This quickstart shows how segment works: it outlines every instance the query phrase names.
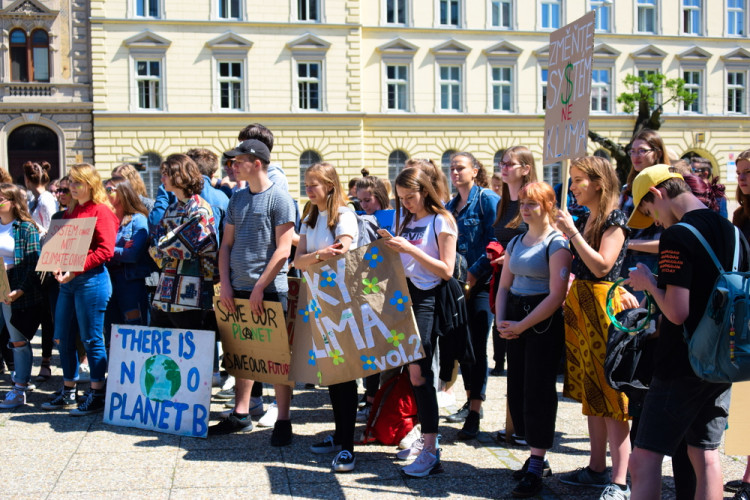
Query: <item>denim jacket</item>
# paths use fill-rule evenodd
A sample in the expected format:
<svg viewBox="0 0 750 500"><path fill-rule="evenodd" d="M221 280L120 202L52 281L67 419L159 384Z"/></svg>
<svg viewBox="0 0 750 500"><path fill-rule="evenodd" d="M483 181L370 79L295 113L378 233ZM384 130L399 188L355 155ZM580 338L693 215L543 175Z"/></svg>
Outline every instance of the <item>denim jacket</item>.
<svg viewBox="0 0 750 500"><path fill-rule="evenodd" d="M486 248L490 241L495 241L493 224L497 214L497 206L501 198L492 191L475 185L470 191L467 203L459 214L454 211L459 202L459 195L449 201L445 208L455 216L458 226L457 252L466 258L469 272L476 278L478 284L484 284L490 281L491 275L491 266L486 254Z"/></svg>
<svg viewBox="0 0 750 500"><path fill-rule="evenodd" d="M135 213L127 224L121 224L117 232L114 255L107 265L112 272L123 272L126 280L143 279L150 275L152 271L158 270L148 252L149 242L149 231L147 218L143 214ZM131 246L125 247L128 242L132 242Z"/></svg>

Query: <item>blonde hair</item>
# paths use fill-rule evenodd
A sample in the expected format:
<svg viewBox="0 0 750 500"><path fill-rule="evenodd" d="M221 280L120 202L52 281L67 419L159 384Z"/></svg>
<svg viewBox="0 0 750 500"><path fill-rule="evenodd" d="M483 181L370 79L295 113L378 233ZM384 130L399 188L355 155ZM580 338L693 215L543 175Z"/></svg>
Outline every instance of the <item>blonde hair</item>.
<svg viewBox="0 0 750 500"><path fill-rule="evenodd" d="M129 181L132 187L138 195L146 197L148 196L145 184L140 174L135 167L130 164L125 163L116 167L112 171L112 176L114 177L118 176L123 177Z"/></svg>
<svg viewBox="0 0 750 500"><path fill-rule="evenodd" d="M600 246L602 229L609 215L616 207L619 200L619 180L609 161L597 156L588 156L575 159L571 164L571 168L575 167L586 175L590 180L592 184L600 187L599 195L598 214L583 234L584 239L593 248L598 251Z"/></svg>
<svg viewBox="0 0 750 500"><path fill-rule="evenodd" d="M114 209L110 203L101 178L93 165L86 163L79 163L72 166L69 173L70 182L75 182L84 184L89 187L91 194L91 200L96 204L104 204L114 211ZM71 195L71 203L68 209L71 210L77 205L77 201Z"/></svg>
<svg viewBox="0 0 750 500"><path fill-rule="evenodd" d="M327 196L326 205L326 209L328 216L327 227L334 231L339 219L339 209L346 206L347 202L337 172L331 163L323 162L310 166L305 172L305 177L313 176L326 187ZM315 228L319 212L317 205L311 204L309 215L305 222L311 228Z"/></svg>

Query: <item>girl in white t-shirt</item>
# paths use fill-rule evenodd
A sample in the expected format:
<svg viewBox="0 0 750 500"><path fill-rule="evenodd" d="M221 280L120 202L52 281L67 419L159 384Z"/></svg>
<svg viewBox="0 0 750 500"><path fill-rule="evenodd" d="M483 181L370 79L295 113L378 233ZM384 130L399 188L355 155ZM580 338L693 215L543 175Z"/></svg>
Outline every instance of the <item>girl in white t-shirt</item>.
<svg viewBox="0 0 750 500"><path fill-rule="evenodd" d="M315 264L338 256L357 246L358 230L356 215L347 207L338 176L333 166L328 163L318 163L308 168L305 173L305 190L311 204L311 209L301 226L299 242L293 265L302 271ZM320 454L338 452L332 463L332 467L335 472L345 472L353 470L356 462L353 451L357 406L357 389L356 380L330 385L329 389L335 424L335 432L333 436L329 436L322 442L311 446L311 451Z"/></svg>
<svg viewBox="0 0 750 500"><path fill-rule="evenodd" d="M395 182L397 196L396 201L396 214L403 214L394 222L394 232L396 236L386 241L388 247L399 252L405 272L413 310L426 356L409 366L410 379L413 386L423 435L409 447L398 454L401 459L417 456L415 461L402 469L405 474L414 477L423 477L439 471L441 467L437 441L438 423L438 402L433 382L432 359L436 338L434 323L437 290L441 282L452 277L455 261L457 231L455 221L449 212L444 208L429 176L419 168L407 168L400 173Z"/></svg>

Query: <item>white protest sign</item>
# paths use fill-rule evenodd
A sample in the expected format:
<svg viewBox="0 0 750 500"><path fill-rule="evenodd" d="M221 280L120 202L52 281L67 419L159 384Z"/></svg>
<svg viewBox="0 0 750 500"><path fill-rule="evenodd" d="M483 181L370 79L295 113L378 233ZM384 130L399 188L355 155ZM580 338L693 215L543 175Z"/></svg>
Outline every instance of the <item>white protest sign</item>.
<svg viewBox="0 0 750 500"><path fill-rule="evenodd" d="M85 262L91 242L96 221L95 217L67 219L58 219L52 220L44 242L35 271L65 271L78 272L83 271Z"/></svg>
<svg viewBox="0 0 750 500"><path fill-rule="evenodd" d="M104 423L193 437L206 437L208 428L215 335L214 331L168 329L131 325L113 325L112 330Z"/></svg>

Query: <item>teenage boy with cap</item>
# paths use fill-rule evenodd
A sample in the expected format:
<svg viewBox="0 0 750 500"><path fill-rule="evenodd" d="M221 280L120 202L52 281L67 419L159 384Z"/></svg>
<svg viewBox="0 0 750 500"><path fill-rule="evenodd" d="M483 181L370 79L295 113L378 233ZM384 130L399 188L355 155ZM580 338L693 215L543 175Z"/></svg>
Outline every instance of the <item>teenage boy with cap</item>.
<svg viewBox="0 0 750 500"><path fill-rule="evenodd" d="M644 403L639 426L629 464L632 483L632 499L659 499L661 495L661 468L664 455L672 456L683 437L688 445L688 454L696 474L696 498L722 498L722 478L718 448L726 425L732 385L705 382L694 374L689 362L687 345L683 339L683 329L693 332L705 310L718 271L703 247L689 230L675 224L683 222L696 228L708 242L725 269L731 268L735 246L735 228L729 221L708 208L694 195L680 174L671 172L667 165L656 165L642 171L633 182L634 211L628 223L630 227L638 229L647 227L654 223L665 227L659 242L659 270L657 279L642 263L630 272L628 283L636 290L646 290L652 295L663 314L658 343L654 375ZM747 269L747 255L742 255L740 269Z"/></svg>
<svg viewBox="0 0 750 500"><path fill-rule="evenodd" d="M231 165L237 179L247 181L248 186L236 192L231 198L227 211L223 237L219 253L219 266L221 282L221 303L228 311L234 312L234 298L249 299L250 310L259 315L263 313L263 300L280 302L286 313L288 288L286 273L287 260L290 254L294 232L295 211L293 201L289 194L273 183L268 176L270 152L266 145L254 138L240 143L235 149L225 152L225 156L233 160ZM225 419L209 428L209 434L215 435L252 430L252 424L249 413L249 407L252 384L238 384L235 389L235 409ZM271 446L284 446L291 443L292 433L290 418L291 387L279 384L274 386L278 408L278 415L271 438Z"/></svg>

